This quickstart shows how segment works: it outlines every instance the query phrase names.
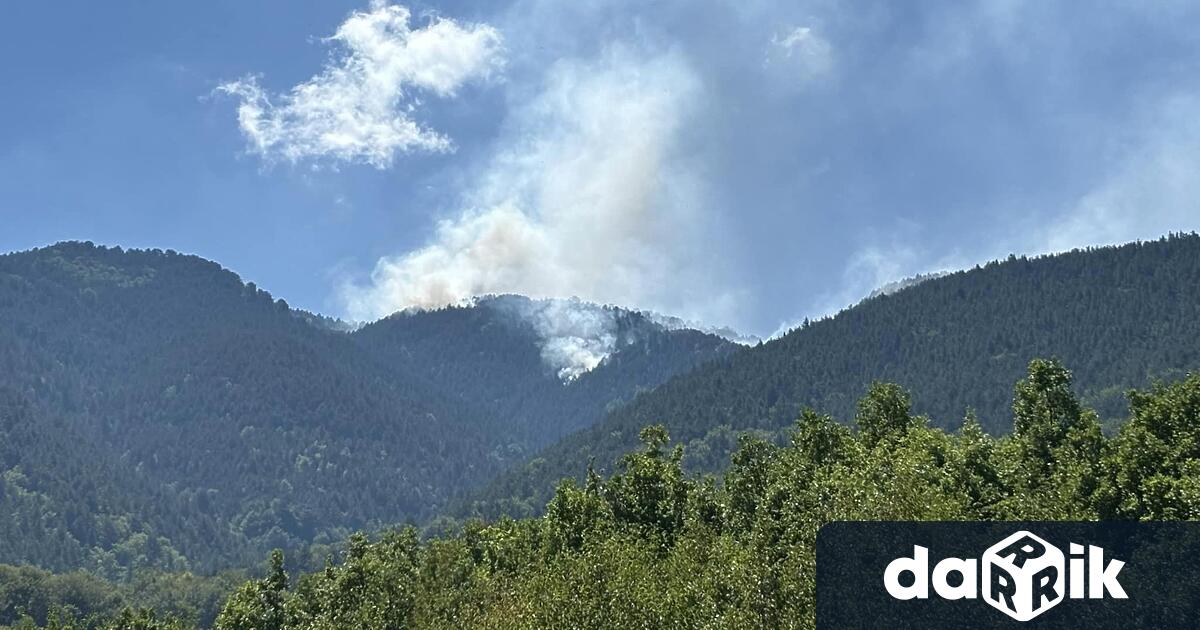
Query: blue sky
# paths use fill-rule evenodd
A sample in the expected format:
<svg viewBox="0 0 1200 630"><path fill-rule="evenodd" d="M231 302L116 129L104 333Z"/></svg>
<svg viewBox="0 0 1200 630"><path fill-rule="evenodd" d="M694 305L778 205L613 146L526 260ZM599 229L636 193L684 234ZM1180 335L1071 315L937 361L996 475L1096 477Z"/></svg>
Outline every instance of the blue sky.
<svg viewBox="0 0 1200 630"><path fill-rule="evenodd" d="M346 2L28 3L6 5L0 58L0 251L26 249L66 239L181 250L214 259L297 306L340 316L370 318L407 306L428 306L490 291L566 296L647 308L762 334L853 302L884 282L923 272L968 266L1012 252L1034 254L1200 228L1200 8L1185 2L1050 2L626 2L518 0L395 5Z"/></svg>

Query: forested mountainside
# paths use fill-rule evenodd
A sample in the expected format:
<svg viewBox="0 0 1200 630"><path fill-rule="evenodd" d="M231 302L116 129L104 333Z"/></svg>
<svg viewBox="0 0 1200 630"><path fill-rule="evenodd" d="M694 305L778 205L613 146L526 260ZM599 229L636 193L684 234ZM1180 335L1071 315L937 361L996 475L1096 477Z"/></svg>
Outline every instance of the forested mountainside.
<svg viewBox="0 0 1200 630"><path fill-rule="evenodd" d="M57 630L185 630L213 619L218 630L459 628L814 628L816 535L825 522L853 520L1184 520L1200 518L1200 375L1130 395L1130 416L1113 437L1103 436L1096 414L1072 395L1071 374L1057 362L1035 360L1012 392L1012 434L990 437L973 418L947 433L914 414L909 393L894 384L874 384L858 403L852 428L816 411L805 412L792 427L783 446L745 435L730 461L722 483L685 474L686 448L671 447L666 429L655 425L640 431L641 447L625 455L616 474L560 483L542 518L469 523L458 533L423 541L411 527L373 538L352 536L344 553L322 570L290 576L281 554L273 554L267 575L243 582L216 610L207 598L229 580L164 580L141 594L78 576L27 575L27 596L38 603L23 615L0 606L0 623L28 630L40 625ZM1140 578L1142 589L1176 595L1140 623L1150 627L1191 627L1194 599L1170 572ZM1195 556L1198 542L1185 536L1162 541L1169 549L1148 549L1145 555ZM1087 626L1092 617L1124 613L1103 606L1080 611L1070 620ZM15 571L0 566L0 603L4 575Z"/></svg>
<svg viewBox="0 0 1200 630"><path fill-rule="evenodd" d="M539 362L509 359L537 357L539 351L517 320L482 306L396 317L352 334L333 321L296 310L215 263L169 251L104 248L85 243L66 243L0 257L0 515L0 562L28 563L56 570L82 567L110 577L127 577L135 568L198 569L245 565L266 550L342 541L349 532L425 517L455 495L487 479L536 448L684 369L729 352L729 344L715 336L661 329L625 313L631 333L597 369L565 383ZM509 379L500 393L492 381L501 374Z"/></svg>
<svg viewBox="0 0 1200 630"><path fill-rule="evenodd" d="M737 346L716 336L692 330L665 330L642 313L613 307L589 307L590 314L602 319L604 327L597 335L608 337L614 352L594 368L576 377L565 387L557 370L544 359L542 347L548 342L526 314L545 303L520 296L506 295L479 299L472 306L453 306L434 311L404 311L368 325L353 334L353 339L382 365L398 366L409 371L415 365L443 397L486 408L487 431L507 435L508 457L527 454L587 425L639 393L701 363L729 354ZM565 343L579 343L567 337Z"/></svg>
<svg viewBox="0 0 1200 630"><path fill-rule="evenodd" d="M927 280L898 292L872 297L829 318L807 323L780 338L733 354L682 375L545 450L530 462L499 477L458 514L527 514L544 504L558 478L580 475L589 460L604 472L637 443L638 431L649 424L663 423L677 440L689 445L689 465L698 470L718 469L736 443L735 432L745 430L775 432L788 425L805 408L816 408L845 418L873 380L896 382L913 391L917 413L927 415L935 427L955 427L972 408L985 430L996 435L1010 430L1007 389L1033 357L1056 357L1076 372L1076 391L1109 428L1125 414L1123 391L1158 379L1173 380L1200 365L1200 237L1188 233L1145 242L1032 258L1018 257Z"/></svg>

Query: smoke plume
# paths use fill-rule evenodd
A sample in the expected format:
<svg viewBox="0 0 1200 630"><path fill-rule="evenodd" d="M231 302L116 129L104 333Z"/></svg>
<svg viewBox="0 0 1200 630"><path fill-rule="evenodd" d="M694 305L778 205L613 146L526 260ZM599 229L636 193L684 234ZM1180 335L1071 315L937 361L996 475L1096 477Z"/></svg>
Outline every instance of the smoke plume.
<svg viewBox="0 0 1200 630"><path fill-rule="evenodd" d="M577 297L593 302L671 308L694 301L683 297L708 291L698 257L696 233L702 218L698 181L682 156L681 140L691 104L700 96L701 86L684 60L676 54L643 55L615 46L595 60L558 62L550 72L540 93L514 108L504 140L464 199L463 210L439 222L430 241L415 251L379 260L367 283L345 285L342 292L350 317L369 320L408 307L429 308L462 301L481 294L517 293L534 297Z"/></svg>

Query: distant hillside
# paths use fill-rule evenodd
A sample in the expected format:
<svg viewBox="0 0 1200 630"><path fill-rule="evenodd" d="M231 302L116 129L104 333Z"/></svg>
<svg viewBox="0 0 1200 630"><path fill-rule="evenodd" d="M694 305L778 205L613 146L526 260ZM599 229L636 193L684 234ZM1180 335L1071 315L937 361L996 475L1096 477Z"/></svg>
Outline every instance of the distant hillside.
<svg viewBox="0 0 1200 630"><path fill-rule="evenodd" d="M680 376L545 450L523 467L501 476L462 513L522 513L544 503L556 479L581 474L590 459L603 471L636 444L640 428L662 422L676 440L691 444L689 458L695 469L709 469L725 459L739 430L775 432L790 425L805 406L851 420L855 403L873 380L896 382L912 390L917 413L927 414L936 427L957 427L970 407L988 431L1001 434L1010 430L1010 389L1033 357L1057 357L1076 373L1075 386L1083 402L1109 421L1125 415L1124 391L1159 379L1172 380L1200 366L1200 238L1191 233L1148 242L1034 258L1016 257L921 282L890 294L877 295L830 318L807 324L776 340L744 350Z"/></svg>
<svg viewBox="0 0 1200 630"><path fill-rule="evenodd" d="M416 367L440 395L488 411L480 416L487 432L505 435L505 445L526 455L576 430L588 426L638 392L660 384L677 373L732 352L737 346L713 335L685 329L667 330L641 313L620 308L583 305L582 316L592 315L601 320L575 330L557 329L558 338L548 340L531 313L542 314L549 305L553 310L572 306L572 302L537 300L508 295L478 299L472 306L455 306L433 311L402 312L369 325L353 333L354 342L383 365L397 366L401 373L411 373ZM547 344L597 345L592 338L602 337L611 351L596 366L564 384L559 366L545 360ZM580 317L578 309L569 316Z"/></svg>
<svg viewBox="0 0 1200 630"><path fill-rule="evenodd" d="M729 353L730 344L714 336L685 331L668 331L622 310L618 342L600 364L566 383L544 359L539 338L531 335L528 324L491 304L400 315L348 334L340 323L299 311L210 261L171 252L96 247L88 243L64 243L47 248L0 256L0 515L0 562L27 562L55 570L81 566L117 578L140 566L201 569L250 563L265 549L341 541L352 530L421 518L547 443L588 424L643 390L699 363Z"/></svg>
<svg viewBox="0 0 1200 630"><path fill-rule="evenodd" d="M951 272L943 271L939 271L925 274L918 274L914 276L887 283L875 289L869 294L867 299L893 294L926 281L946 276Z"/></svg>

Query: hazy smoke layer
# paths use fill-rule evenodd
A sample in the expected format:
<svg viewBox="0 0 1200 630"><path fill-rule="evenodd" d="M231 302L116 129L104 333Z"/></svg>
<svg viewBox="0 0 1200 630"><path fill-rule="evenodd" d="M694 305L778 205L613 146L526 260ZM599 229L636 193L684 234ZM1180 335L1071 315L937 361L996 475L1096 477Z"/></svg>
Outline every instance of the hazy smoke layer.
<svg viewBox="0 0 1200 630"><path fill-rule="evenodd" d="M682 164L679 142L690 104L700 98L698 80L682 58L672 53L645 55L615 46L594 60L559 62L550 72L540 93L514 108L504 140L465 199L463 212L439 222L431 242L409 253L379 260L367 285L347 285L342 292L351 318L372 319L408 307L434 307L484 294L516 293L537 297L577 296L592 302L656 306L691 291L710 290L701 277L703 266L694 262L696 238L692 235L701 217L697 180ZM593 356L593 345L567 343L547 351L552 354ZM581 324L564 308L543 315L567 317L564 330Z"/></svg>
<svg viewBox="0 0 1200 630"><path fill-rule="evenodd" d="M919 273L913 276L890 282L887 283L873 290L867 297L867 299L888 295L892 295L903 290L917 285L929 280L937 279L948 275L952 272L944 271L936 271L928 273Z"/></svg>
<svg viewBox="0 0 1200 630"><path fill-rule="evenodd" d="M757 335L742 333L729 327L719 326L713 326L705 323L657 313L645 311L641 313L646 316L649 320L667 330L683 330L688 329L708 333L722 338L728 341L742 345L755 345L763 341Z"/></svg>

